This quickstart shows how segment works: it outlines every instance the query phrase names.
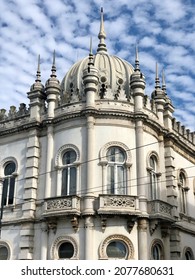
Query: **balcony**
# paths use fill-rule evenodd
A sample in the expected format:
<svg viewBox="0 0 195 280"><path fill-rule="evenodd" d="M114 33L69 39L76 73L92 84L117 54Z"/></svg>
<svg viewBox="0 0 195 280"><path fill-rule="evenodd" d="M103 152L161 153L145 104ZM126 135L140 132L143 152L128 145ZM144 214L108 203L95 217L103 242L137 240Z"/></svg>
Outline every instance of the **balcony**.
<svg viewBox="0 0 195 280"><path fill-rule="evenodd" d="M158 218L168 220L172 220L174 219L172 213L172 209L173 207L169 203L159 200L148 201L148 214L149 214L151 218Z"/></svg>
<svg viewBox="0 0 195 280"><path fill-rule="evenodd" d="M68 215L80 215L80 198L77 196L66 196L64 197L58 197L45 199L45 203L44 205L45 209L44 210L43 217L50 217Z"/></svg>
<svg viewBox="0 0 195 280"><path fill-rule="evenodd" d="M139 204L138 199L136 196L124 195L111 195L105 194L107 195L100 195L99 198L99 207L97 211L99 215L100 214L125 215L136 215L140 214L139 208Z"/></svg>

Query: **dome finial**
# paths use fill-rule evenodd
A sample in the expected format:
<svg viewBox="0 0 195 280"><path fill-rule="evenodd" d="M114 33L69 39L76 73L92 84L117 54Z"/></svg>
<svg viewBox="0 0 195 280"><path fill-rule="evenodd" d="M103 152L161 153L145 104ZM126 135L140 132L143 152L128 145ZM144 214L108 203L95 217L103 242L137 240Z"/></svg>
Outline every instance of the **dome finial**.
<svg viewBox="0 0 195 280"><path fill-rule="evenodd" d="M135 59L135 69L133 70L137 71L140 71L139 60L138 51L138 47L136 43L136 49L135 50L136 54Z"/></svg>
<svg viewBox="0 0 195 280"><path fill-rule="evenodd" d="M56 77L56 72L55 59L55 51L54 49L53 56L53 60L51 72L52 72L50 76L51 77L57 78Z"/></svg>
<svg viewBox="0 0 195 280"><path fill-rule="evenodd" d="M101 6L101 17L100 26L100 30L98 36L98 37L100 41L98 47L97 52L104 51L108 52L107 51L106 44L105 45L106 34L104 28L104 18L103 13L103 9Z"/></svg>

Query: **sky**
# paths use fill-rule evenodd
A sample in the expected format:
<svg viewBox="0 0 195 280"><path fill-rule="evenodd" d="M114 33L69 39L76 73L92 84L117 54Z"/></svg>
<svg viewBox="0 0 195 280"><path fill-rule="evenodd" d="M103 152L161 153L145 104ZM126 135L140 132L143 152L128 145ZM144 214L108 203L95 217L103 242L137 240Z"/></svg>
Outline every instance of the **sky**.
<svg viewBox="0 0 195 280"><path fill-rule="evenodd" d="M167 93L175 109L174 117L189 129L195 132L195 0L76 0L0 0L0 109L4 108L8 111L13 104L18 110L20 102L29 105L27 94L36 77L38 54L41 58L41 77L43 85L50 76L53 52L55 49L56 57L57 77L61 81L71 66L77 61L89 55L90 36L93 42L93 51L95 55L97 48L100 23L100 8L104 8L104 25L107 38L106 43L109 54L118 56L126 60L134 66L135 56L135 46L138 45L140 67L146 78L146 94L150 96L155 86L155 66L158 62L159 76L161 80L163 68L164 69Z"/></svg>

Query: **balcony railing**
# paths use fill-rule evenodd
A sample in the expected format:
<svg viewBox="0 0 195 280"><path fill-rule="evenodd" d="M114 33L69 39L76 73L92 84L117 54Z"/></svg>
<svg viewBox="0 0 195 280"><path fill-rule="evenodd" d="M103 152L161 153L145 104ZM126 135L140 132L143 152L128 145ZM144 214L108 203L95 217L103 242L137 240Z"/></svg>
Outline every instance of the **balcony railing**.
<svg viewBox="0 0 195 280"><path fill-rule="evenodd" d="M152 216L162 218L166 218L173 219L172 212L172 205L169 204L169 203L159 200L148 201L148 213Z"/></svg>
<svg viewBox="0 0 195 280"><path fill-rule="evenodd" d="M76 196L67 196L65 197L61 197L49 198L45 200L45 207L43 215L45 217L55 216L68 215L72 214L75 215L79 215L80 213L80 198Z"/></svg>
<svg viewBox="0 0 195 280"><path fill-rule="evenodd" d="M126 214L131 215L135 215L139 214L139 206L138 199L136 196L124 195L111 195L105 194L107 195L100 195L99 198L99 205L98 214L122 214L120 215Z"/></svg>

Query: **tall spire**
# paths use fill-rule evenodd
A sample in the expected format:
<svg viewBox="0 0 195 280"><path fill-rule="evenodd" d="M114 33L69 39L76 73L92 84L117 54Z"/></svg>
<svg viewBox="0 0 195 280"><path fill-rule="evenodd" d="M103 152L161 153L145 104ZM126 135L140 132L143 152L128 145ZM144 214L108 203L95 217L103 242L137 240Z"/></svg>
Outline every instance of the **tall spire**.
<svg viewBox="0 0 195 280"><path fill-rule="evenodd" d="M160 82L158 74L158 64L156 61L156 72L155 85L156 83L155 88L158 89L160 88Z"/></svg>
<svg viewBox="0 0 195 280"><path fill-rule="evenodd" d="M135 60L135 71L140 71L139 61L138 52L138 47L136 44L136 46L135 53L136 51Z"/></svg>
<svg viewBox="0 0 195 280"><path fill-rule="evenodd" d="M35 82L41 82L41 77L40 64L40 55L38 55L38 62L37 71L36 78Z"/></svg>
<svg viewBox="0 0 195 280"><path fill-rule="evenodd" d="M100 41L98 47L97 52L103 51L107 52L106 43L105 45L106 34L104 28L104 19L103 12L103 8L101 8L101 15L100 26L100 30L98 36L98 37Z"/></svg>
<svg viewBox="0 0 195 280"><path fill-rule="evenodd" d="M166 86L165 79L164 68L162 71L162 89L165 94L166 94Z"/></svg>
<svg viewBox="0 0 195 280"><path fill-rule="evenodd" d="M54 49L53 56L53 60L51 72L52 72L50 76L51 77L52 77L56 78L57 76L56 75L56 71L55 58L55 51Z"/></svg>
<svg viewBox="0 0 195 280"><path fill-rule="evenodd" d="M89 56L89 60L88 64L89 66L94 65L93 59L94 59L93 55L92 46L92 37L90 37L90 49Z"/></svg>

